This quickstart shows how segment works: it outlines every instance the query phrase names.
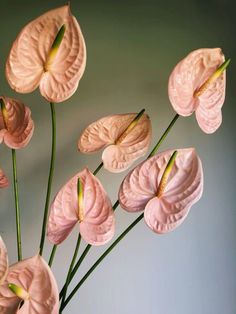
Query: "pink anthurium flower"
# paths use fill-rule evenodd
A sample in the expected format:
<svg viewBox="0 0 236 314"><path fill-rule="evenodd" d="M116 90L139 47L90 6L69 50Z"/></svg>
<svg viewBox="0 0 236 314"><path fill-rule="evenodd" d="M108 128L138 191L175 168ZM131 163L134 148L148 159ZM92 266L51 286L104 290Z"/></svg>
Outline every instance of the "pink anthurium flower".
<svg viewBox="0 0 236 314"><path fill-rule="evenodd" d="M30 140L33 134L34 129L34 125L33 121L31 117L31 112L29 108L22 103L14 99L9 98L1 96L0 99L1 110L0 111L0 143L4 142L7 146L13 149L17 149L22 148L26 146Z"/></svg>
<svg viewBox="0 0 236 314"><path fill-rule="evenodd" d="M168 92L170 101L175 111L180 115L185 116L189 116L195 111L197 121L201 129L206 133L213 133L218 129L222 121L221 106L222 108L225 98L226 77L225 70L228 65L230 60L226 62L223 54L220 48L215 48L213 49L199 49L192 52L188 55L176 65L169 78Z"/></svg>
<svg viewBox="0 0 236 314"><path fill-rule="evenodd" d="M110 200L98 179L86 168L77 174L63 186L56 196L51 206L51 209L49 217L47 235L50 241L55 244L59 244L64 240L65 240L75 225L79 223L80 234L86 242L92 245L102 245L110 241L114 234L115 225L114 214Z"/></svg>
<svg viewBox="0 0 236 314"><path fill-rule="evenodd" d="M69 4L47 12L31 22L24 27L14 42L9 55L6 66L6 77L11 87L19 93L28 93L34 91L38 86L43 97L52 102L61 102L69 98L76 90L85 68L86 62L86 49L84 39L78 23L74 16L72 15Z"/></svg>
<svg viewBox="0 0 236 314"><path fill-rule="evenodd" d="M9 267L8 266L8 260L6 248L0 236L0 314L58 314L59 310L59 297L57 285L53 273L43 258L39 254L33 257L19 262Z"/></svg>
<svg viewBox="0 0 236 314"><path fill-rule="evenodd" d="M120 188L119 195L119 201L122 208L130 212L136 212L144 210L144 218L148 226L156 233L166 233L173 230L180 225L187 215L192 205L198 201L202 195L203 185L203 174L201 161L192 147L187 149L178 149L178 151L169 150L154 156L143 162L131 171L124 180Z"/></svg>
<svg viewBox="0 0 236 314"><path fill-rule="evenodd" d="M84 153L90 153L95 152L103 148L105 148L102 155L102 159L104 164L104 168L111 172L117 173L126 170L136 160L146 154L151 141L151 136L152 132L151 127L151 123L148 115L144 114L144 108L137 116L135 113L111 115L98 120L87 127L83 132L78 142L78 149Z"/></svg>
<svg viewBox="0 0 236 314"><path fill-rule="evenodd" d="M8 187L9 183L8 179L0 167L0 188L3 188Z"/></svg>

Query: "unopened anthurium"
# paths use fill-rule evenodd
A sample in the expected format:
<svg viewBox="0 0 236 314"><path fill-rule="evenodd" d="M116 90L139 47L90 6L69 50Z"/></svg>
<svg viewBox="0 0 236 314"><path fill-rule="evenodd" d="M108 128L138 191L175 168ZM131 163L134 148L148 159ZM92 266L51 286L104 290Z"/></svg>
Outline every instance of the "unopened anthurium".
<svg viewBox="0 0 236 314"><path fill-rule="evenodd" d="M4 188L8 186L9 184L8 178L6 176L1 168L0 169L0 188Z"/></svg>
<svg viewBox="0 0 236 314"><path fill-rule="evenodd" d="M50 241L55 244L59 244L66 239L76 224L79 224L80 234L85 241L92 245L102 245L108 242L114 235L115 224L113 211L111 202L100 182L86 167L85 169L77 174L65 184L56 196L51 206L51 209L49 217L47 235Z"/></svg>
<svg viewBox="0 0 236 314"><path fill-rule="evenodd" d="M226 75L225 70L228 65L230 60L225 61L225 58L220 48L209 49L208 48L195 50L188 55L176 65L169 78L168 92L170 101L175 111L180 115L185 116L189 116L195 111L197 121L201 129L206 133L212 133L216 131L222 122L221 108L223 105L225 98Z"/></svg>
<svg viewBox="0 0 236 314"><path fill-rule="evenodd" d="M153 156L136 167L129 173L122 183L119 193L119 201L122 208L130 212L144 211L144 218L148 226L156 233L166 233L173 230L180 225L187 215L192 205L198 201L202 195L203 185L203 174L201 162L193 148L179 149L177 151L169 150Z"/></svg>
<svg viewBox="0 0 236 314"><path fill-rule="evenodd" d="M34 128L34 123L31 117L31 112L29 108L19 101L11 98L1 96L0 99L1 110L0 111L0 143L4 142L7 146L13 149L18 149L26 146L30 140L33 134Z"/></svg>
<svg viewBox="0 0 236 314"><path fill-rule="evenodd" d="M23 93L28 93L33 91L39 86L42 96L51 102L61 102L69 98L76 90L85 68L86 62L86 49L84 39L79 25L76 19L71 13L69 4L47 12L26 25L22 30L14 42L9 55L6 66L6 77L11 87L18 92Z"/></svg>
<svg viewBox="0 0 236 314"><path fill-rule="evenodd" d="M79 150L84 153L90 153L95 152L103 148L105 148L102 155L102 159L104 164L104 168L112 172L121 172L127 169L136 160L146 154L151 141L151 123L148 115L144 114L144 109L138 115L134 113L126 114L121 114L111 115L98 120L87 127L82 134L79 140L78 145Z"/></svg>
<svg viewBox="0 0 236 314"><path fill-rule="evenodd" d="M37 255L31 258L26 259L13 265L8 268L8 260L6 248L0 236L0 313L3 314L58 314L59 308L58 288L53 274L50 268L41 256Z"/></svg>

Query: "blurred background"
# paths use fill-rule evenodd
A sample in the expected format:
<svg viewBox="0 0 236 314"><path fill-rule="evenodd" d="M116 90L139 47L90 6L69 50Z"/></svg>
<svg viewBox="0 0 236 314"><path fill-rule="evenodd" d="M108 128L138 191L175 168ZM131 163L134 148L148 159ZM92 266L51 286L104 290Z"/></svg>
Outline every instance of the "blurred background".
<svg viewBox="0 0 236 314"><path fill-rule="evenodd" d="M71 0L71 10L80 23L87 45L88 57L86 70L76 93L68 101L56 105L57 125L57 153L52 197L69 178L86 166L94 170L101 160L101 153L87 156L77 152L77 140L82 130L90 123L101 117L115 113L139 112L144 107L151 118L153 129L153 146L175 114L168 100L167 85L169 75L176 63L191 51L203 47L221 47L226 57L232 59L227 74L227 90L223 113L223 125L212 135L206 135L199 128L194 116L179 119L160 150L195 146L202 160L204 168L205 184L203 197L192 209L186 221L172 233L161 236L153 234L142 220L104 261L84 284L66 309L64 313L103 314L211 314L236 314L236 216L234 195L236 182L235 165L235 119L236 115L235 94L236 79L235 0L183 0L175 1L139 0L81 1ZM37 253L39 244L50 158L51 134L50 106L40 95L38 91L25 95L16 94L7 84L4 72L5 64L12 43L23 26L46 11L65 4L60 0L34 1L0 0L0 80L1 94L22 100L30 107L35 124L35 132L30 144L24 149L17 151L17 155L22 221L23 254L26 258ZM11 151L4 145L0 146L0 165L11 181L11 187L0 191L0 233L7 245L11 263L16 261L15 223L12 176ZM76 231L58 249L53 267L59 286L63 285L77 237ZM111 198L115 203L119 186L126 173L112 174L102 170L98 176ZM73 282L72 288L105 248L101 247L91 250ZM137 215L125 213L119 208L116 213L117 237ZM48 259L52 246L47 242L44 257Z"/></svg>

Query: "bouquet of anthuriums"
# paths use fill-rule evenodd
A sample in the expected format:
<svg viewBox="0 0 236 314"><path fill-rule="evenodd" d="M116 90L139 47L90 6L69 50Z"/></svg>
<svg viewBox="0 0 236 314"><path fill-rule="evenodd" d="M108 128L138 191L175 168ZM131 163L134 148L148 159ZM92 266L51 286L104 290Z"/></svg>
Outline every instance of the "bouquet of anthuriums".
<svg viewBox="0 0 236 314"><path fill-rule="evenodd" d="M158 234L168 233L178 227L185 219L194 203L200 199L203 191L203 173L201 161L194 148L174 148L157 154L157 151L179 116L188 116L195 112L198 124L205 133L213 133L220 125L222 120L221 111L225 96L226 74L225 70L229 63L219 48L194 50L178 63L170 75L168 90L169 98L176 114L146 159L129 172L121 184L116 202L113 206L101 182L95 176L102 167L113 173L122 172L132 166L133 162L147 154L151 140L151 121L144 109L137 113L116 114L104 117L90 124L82 133L78 141L78 151L88 154L103 149L102 161L93 173L88 167L79 170L58 192L52 202L50 198L55 156L55 140L56 130L55 103L64 101L74 94L85 69L86 61L86 51L85 42L79 25L76 19L71 13L69 4L50 11L35 19L23 28L13 43L6 65L6 77L11 87L19 93L29 93L39 87L41 95L50 103L52 123L52 149L44 216L43 220L40 247L35 249L36 255L32 257L22 257L19 201L18 194L16 152L28 144L33 134L34 126L30 109L20 101L3 96L0 97L0 141L6 144L12 151L18 261L9 267L7 251L3 240L0 236L0 314L22 313L27 314L51 314L62 313L72 298L84 282L100 263L136 224L144 218L147 225L152 231ZM115 209L119 206L129 212L142 212L133 222L105 251L68 295L67 290L79 267L92 247L103 245L112 240L115 233ZM64 285L59 293L56 281L51 268L58 245L67 239L73 228L78 228L78 238ZM53 246L49 262L44 261L43 252L46 234ZM0 169L0 188L6 188L10 182ZM78 254L81 238L88 244L78 259Z"/></svg>

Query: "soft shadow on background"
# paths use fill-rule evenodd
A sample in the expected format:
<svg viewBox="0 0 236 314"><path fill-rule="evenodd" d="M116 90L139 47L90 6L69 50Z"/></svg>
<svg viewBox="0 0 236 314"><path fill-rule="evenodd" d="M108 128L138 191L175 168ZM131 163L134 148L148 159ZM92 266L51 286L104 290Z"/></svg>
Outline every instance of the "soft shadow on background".
<svg viewBox="0 0 236 314"><path fill-rule="evenodd" d="M77 140L82 130L90 123L103 116L115 113L138 112L144 107L152 119L154 145L174 115L167 94L168 77L176 63L192 50L205 47L221 47L227 58L233 58L227 73L227 85L226 100L223 109L223 125L214 135L205 135L199 128L194 117L179 119L161 149L195 146L204 166L205 185L203 197L192 209L186 221L174 232L161 236L152 233L142 221L119 245L82 287L64 313L103 314L200 314L236 314L236 308L236 261L235 162L235 120L236 114L235 93L236 79L235 6L234 1L209 1L190 0L168 1L140 0L119 1L71 0L71 11L78 19L85 37L88 53L87 69L76 93L70 100L56 106L58 134L57 139L57 155L52 197L67 179L87 165L93 171L100 161L101 154L86 156L77 152ZM31 20L48 10L64 4L62 0L54 1L6 1L0 0L0 85L2 94L20 99L30 106L36 127L30 145L17 153L20 190L20 206L22 211L23 253L25 257L33 256L38 249L45 197L50 155L50 139L51 133L49 104L36 92L26 95L19 95L12 91L6 81L4 73L5 62L12 43L23 26ZM7 245L11 262L16 262L15 225L12 183L10 188L0 191L0 232ZM58 250L53 269L61 287L77 237L76 231ZM102 170L99 176L113 202L117 199L117 191L124 174L115 175ZM12 176L11 151L1 144L0 164L8 176ZM116 215L118 235L136 216L118 209ZM93 248L73 283L77 282L104 248ZM44 258L48 258L51 247L47 242Z"/></svg>

